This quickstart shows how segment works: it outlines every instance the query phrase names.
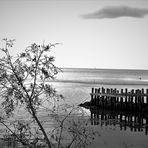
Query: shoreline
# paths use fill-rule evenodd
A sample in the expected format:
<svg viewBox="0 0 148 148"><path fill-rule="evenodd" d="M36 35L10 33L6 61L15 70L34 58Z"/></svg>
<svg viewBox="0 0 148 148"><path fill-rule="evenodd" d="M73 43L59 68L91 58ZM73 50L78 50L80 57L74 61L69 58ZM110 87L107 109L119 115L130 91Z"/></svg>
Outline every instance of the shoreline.
<svg viewBox="0 0 148 148"><path fill-rule="evenodd" d="M148 73L148 69L136 69L132 68L134 69L122 68L97 68L85 67L81 68L83 67L77 67L79 68L73 67L60 67L59 69L63 70L61 69L65 70L64 69L66 70L67 69L71 70L69 69L73 70L71 69L76 70L76 69L81 70L115 70L116 71L120 70L123 71L121 70L126 71L147 71Z"/></svg>
<svg viewBox="0 0 148 148"><path fill-rule="evenodd" d="M84 84L92 84L97 85L95 84L102 85L125 85L123 86L128 85L126 86L131 85L135 86L136 85L141 86L139 85L144 86L148 86L148 80L141 82L143 80L136 82L138 81L132 81L132 82L127 80L123 80L123 82L119 81L121 82L117 81L119 82L116 81L116 82L111 81L113 82L106 82L104 81L103 83L103 80L101 81L96 82L98 81L86 81L82 80L84 81L76 80L64 80L54 79L56 80L51 80L47 82L60 83L69 83Z"/></svg>

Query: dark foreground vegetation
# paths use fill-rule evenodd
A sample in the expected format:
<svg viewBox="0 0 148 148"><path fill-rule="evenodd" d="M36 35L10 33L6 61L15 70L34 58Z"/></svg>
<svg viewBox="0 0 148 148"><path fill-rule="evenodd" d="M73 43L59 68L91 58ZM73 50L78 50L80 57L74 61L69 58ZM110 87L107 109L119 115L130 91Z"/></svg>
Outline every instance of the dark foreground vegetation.
<svg viewBox="0 0 148 148"><path fill-rule="evenodd" d="M58 148L81 148L85 147L92 142L95 136L96 132L89 128L87 122L84 117L84 113L79 107L69 106L65 104L61 106L59 102L64 101L64 97L58 93L50 84L50 80L53 80L59 71L60 69L54 65L54 58L52 55L52 51L54 47L58 45L58 43L45 45L44 43L41 45L34 43L26 48L25 51L14 56L11 55L15 49L13 49L14 40L3 39L5 46L0 49L2 57L0 57L0 98L1 110L0 118L1 134L3 133L0 143L1 143L0 147L11 147L15 148L19 147L32 148L42 147L51 148L55 147ZM18 112L21 108L23 112L20 119L14 117ZM43 119L39 115L42 110L46 114ZM76 113L79 109L79 116L76 118L72 115ZM27 113L27 119L22 115ZM52 122L52 125L48 124L48 122Z"/></svg>

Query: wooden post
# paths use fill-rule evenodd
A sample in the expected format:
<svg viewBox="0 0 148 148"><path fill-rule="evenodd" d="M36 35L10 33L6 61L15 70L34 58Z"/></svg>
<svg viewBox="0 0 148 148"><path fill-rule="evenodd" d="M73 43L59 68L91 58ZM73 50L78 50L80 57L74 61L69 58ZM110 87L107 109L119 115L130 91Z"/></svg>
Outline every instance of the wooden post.
<svg viewBox="0 0 148 148"><path fill-rule="evenodd" d="M133 112L133 108L134 102L133 101L134 89L132 89L131 94L132 94L131 98L130 102L131 100L131 109Z"/></svg>
<svg viewBox="0 0 148 148"><path fill-rule="evenodd" d="M100 92L100 88L98 89L97 90L97 94L98 92L97 99L96 106L99 106L100 100L100 94L99 96Z"/></svg>
<svg viewBox="0 0 148 148"><path fill-rule="evenodd" d="M97 97L98 93L97 95L98 89L95 89L95 93L94 102L94 106L97 106Z"/></svg>
<svg viewBox="0 0 148 148"><path fill-rule="evenodd" d="M116 90L117 91L116 87L114 90L114 94L115 96L113 101L114 103L114 108L116 108L117 99L116 94L117 94Z"/></svg>
<svg viewBox="0 0 148 148"><path fill-rule="evenodd" d="M140 112L142 110L141 97L141 91L142 90L138 89L138 108Z"/></svg>
<svg viewBox="0 0 148 148"><path fill-rule="evenodd" d="M138 104L138 100L137 93L138 95L138 90L136 90L135 95L135 110L137 110Z"/></svg>
<svg viewBox="0 0 148 148"><path fill-rule="evenodd" d="M131 110L132 103L131 102L132 95L132 91L131 89L128 93L129 96L128 97L127 104L128 110Z"/></svg>
<svg viewBox="0 0 148 148"><path fill-rule="evenodd" d="M116 108L119 109L119 97L117 97L116 100ZM117 90L117 94L119 94L119 90Z"/></svg>
<svg viewBox="0 0 148 148"><path fill-rule="evenodd" d="M92 88L91 97L91 106L94 106L94 88Z"/></svg>
<svg viewBox="0 0 148 148"><path fill-rule="evenodd" d="M111 109L112 99L112 97L111 96L107 97L109 98L109 109ZM112 89L110 87L110 94L112 94Z"/></svg>
<svg viewBox="0 0 148 148"><path fill-rule="evenodd" d="M143 97L144 93L144 89L142 87L141 92L142 96L141 97L141 101L143 105L144 103L144 95Z"/></svg>
<svg viewBox="0 0 148 148"><path fill-rule="evenodd" d="M148 96L146 98L146 103L148 106ZM146 89L146 94L148 95L148 89Z"/></svg>
<svg viewBox="0 0 148 148"><path fill-rule="evenodd" d="M111 97L107 96L107 104L106 105L108 109L110 106L110 98ZM111 93L109 88L108 90L107 88L107 93L110 94Z"/></svg>
<svg viewBox="0 0 148 148"><path fill-rule="evenodd" d="M120 101L121 111L123 108L123 96L122 98L121 96ZM123 94L123 89L121 89L121 94Z"/></svg>
<svg viewBox="0 0 148 148"><path fill-rule="evenodd" d="M114 98L115 97L111 96L111 109L114 109L114 103L113 102ZM112 90L114 89L111 89L111 93L112 95L114 91Z"/></svg>
<svg viewBox="0 0 148 148"><path fill-rule="evenodd" d="M105 107L104 104L104 96L103 94L101 98L102 100L102 107L104 108ZM102 86L102 93L105 94L105 90Z"/></svg>
<svg viewBox="0 0 148 148"><path fill-rule="evenodd" d="M142 110L144 106L144 95L143 97L144 93L144 89L142 87L141 92L141 106Z"/></svg>
<svg viewBox="0 0 148 148"><path fill-rule="evenodd" d="M105 107L106 109L107 107L107 100L108 98L106 94L105 99L105 103L104 101ZM108 89L106 89L106 93L108 94Z"/></svg>
<svg viewBox="0 0 148 148"><path fill-rule="evenodd" d="M126 96L128 95L128 91L126 87L125 92L126 95L125 99L125 104L124 109L128 109L128 104L129 96Z"/></svg>

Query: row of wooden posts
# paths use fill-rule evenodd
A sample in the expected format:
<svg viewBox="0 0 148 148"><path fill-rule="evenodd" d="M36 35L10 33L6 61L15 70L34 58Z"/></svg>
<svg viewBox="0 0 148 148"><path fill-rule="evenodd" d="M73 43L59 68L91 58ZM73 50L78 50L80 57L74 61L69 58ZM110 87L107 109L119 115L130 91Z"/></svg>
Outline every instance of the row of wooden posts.
<svg viewBox="0 0 148 148"><path fill-rule="evenodd" d="M95 106L103 108L112 109L126 110L133 111L144 111L148 106L148 89L133 89L129 91L128 90L127 88L119 90L118 90L115 88L106 88L106 89L102 87L103 88L92 88L92 92L90 93L91 97L91 106Z"/></svg>

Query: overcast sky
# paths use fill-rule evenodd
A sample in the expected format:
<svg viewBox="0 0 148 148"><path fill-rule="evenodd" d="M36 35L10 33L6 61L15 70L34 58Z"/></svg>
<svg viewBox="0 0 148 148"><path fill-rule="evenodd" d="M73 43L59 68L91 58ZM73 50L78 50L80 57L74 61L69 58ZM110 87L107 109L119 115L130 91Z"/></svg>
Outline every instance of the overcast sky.
<svg viewBox="0 0 148 148"><path fill-rule="evenodd" d="M70 67L93 68L109 68L122 69L120 68L129 69L148 69L148 0L74 0L0 0L0 40L6 37L10 39L16 39L15 47L13 50L13 54L23 51L29 44L36 42L42 44L44 40L47 43L53 43L57 42L62 44L57 46L54 50L54 54L56 58L56 65L60 67ZM0 45L2 45L1 40Z"/></svg>

